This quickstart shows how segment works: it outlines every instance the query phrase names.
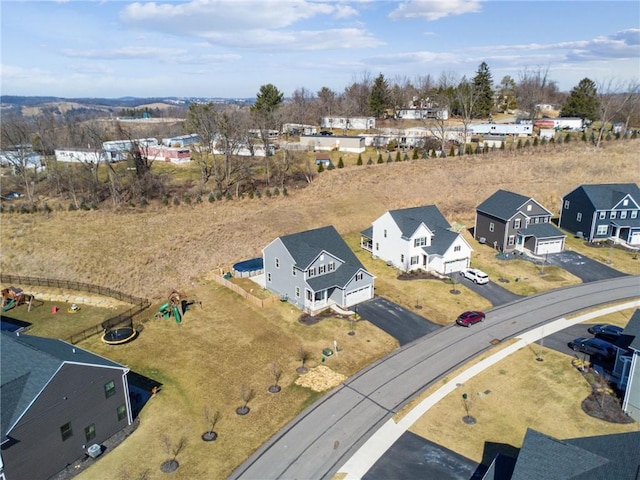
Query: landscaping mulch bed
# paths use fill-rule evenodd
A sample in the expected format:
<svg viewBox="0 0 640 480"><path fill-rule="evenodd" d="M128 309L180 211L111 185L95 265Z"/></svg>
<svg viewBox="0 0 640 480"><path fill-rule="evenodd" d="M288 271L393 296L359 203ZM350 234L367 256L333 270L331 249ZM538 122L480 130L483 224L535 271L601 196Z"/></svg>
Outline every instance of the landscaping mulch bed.
<svg viewBox="0 0 640 480"><path fill-rule="evenodd" d="M398 280L418 280L422 279L433 280L450 280L447 278L444 279L431 273L421 270L412 270L414 271L400 273L397 277Z"/></svg>
<svg viewBox="0 0 640 480"><path fill-rule="evenodd" d="M581 369L582 375L592 388L592 392L588 397L584 399L581 405L584 412L590 416L609 422L623 424L633 423L635 421L622 410L620 400L617 395L615 390L611 388L607 380L592 369Z"/></svg>
<svg viewBox="0 0 640 480"><path fill-rule="evenodd" d="M305 325L313 325L318 323L326 318L333 318L348 319L354 321L359 321L355 320L353 316L341 315L330 309L328 309L321 312L316 315L312 315L304 313L298 319L299 322Z"/></svg>

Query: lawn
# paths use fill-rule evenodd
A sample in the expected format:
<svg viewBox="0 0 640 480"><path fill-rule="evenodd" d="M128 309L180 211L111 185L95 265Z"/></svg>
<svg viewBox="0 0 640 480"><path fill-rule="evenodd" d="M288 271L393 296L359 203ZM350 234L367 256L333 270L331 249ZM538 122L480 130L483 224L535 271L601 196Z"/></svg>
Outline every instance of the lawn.
<svg viewBox="0 0 640 480"><path fill-rule="evenodd" d="M533 428L559 439L633 431L637 430L637 423L623 425L611 423L596 419L584 413L580 404L589 394L592 389L581 374L571 363L572 357L537 345L528 345L468 381L429 410L411 427L410 431L478 462L482 460L485 443L490 442L520 447L527 428ZM588 323L612 323L625 326L634 310L625 310L602 316ZM476 419L477 424L469 425L461 420L467 413ZM435 385L411 403L415 404L440 386ZM478 362L504 346L498 346L477 359ZM467 396L466 408L462 396L465 392ZM545 361L535 361L539 356ZM400 414L407 413L408 407Z"/></svg>
<svg viewBox="0 0 640 480"><path fill-rule="evenodd" d="M123 363L135 371L162 383L160 391L141 412L141 425L126 441L79 476L84 479L103 479L106 471L122 478L125 467L130 478L158 478L163 476L159 465L167 458L162 437L167 436L174 445L185 437L187 446L178 456L180 467L176 474L178 478L224 478L248 456L299 412L322 394L294 384L300 364L299 349L301 344L309 355L306 365L310 370L321 364L347 377L398 347L397 342L367 322L357 322L356 335L350 336L351 325L345 319L327 318L309 327L299 322L300 311L281 301L268 308L261 309L243 301L240 296L212 281L202 281L184 292L186 298L197 298L203 305L193 304L180 325L171 320L148 318L139 326L141 333L135 341L121 346L106 346L96 337L83 342L80 346ZM199 437L207 428L203 413L205 406L222 414L215 431L220 435L216 442L203 442ZM236 416L235 408L242 405L241 391L244 384L256 393L248 405L252 411L246 416ZM282 371L280 394L271 394L266 390L274 382L270 366L277 361ZM340 352L322 362L322 349L334 346L336 340Z"/></svg>

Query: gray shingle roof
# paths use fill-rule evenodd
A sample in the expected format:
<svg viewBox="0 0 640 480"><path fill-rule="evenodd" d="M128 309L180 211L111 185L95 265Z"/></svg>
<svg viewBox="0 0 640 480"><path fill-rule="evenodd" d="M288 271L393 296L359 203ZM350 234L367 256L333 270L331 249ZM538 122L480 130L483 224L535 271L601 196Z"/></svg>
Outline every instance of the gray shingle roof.
<svg viewBox="0 0 640 480"><path fill-rule="evenodd" d="M433 236L431 245L427 247L423 247L423 250L427 252L430 255L436 254L439 255L444 255L449 248L453 244L460 234L447 230L441 229L437 229L435 235Z"/></svg>
<svg viewBox="0 0 640 480"><path fill-rule="evenodd" d="M560 231L560 230L550 223L540 223L538 224L530 224L527 228L518 230L518 232L524 235L529 236L533 236L540 239L558 237L566 237L566 235Z"/></svg>
<svg viewBox="0 0 640 480"><path fill-rule="evenodd" d="M424 206L388 211L402 232L402 236L407 238L412 236L419 226L423 223L431 230L440 229L450 230L451 226L446 219L435 205Z"/></svg>
<svg viewBox="0 0 640 480"><path fill-rule="evenodd" d="M127 368L117 363L74 346L60 340L2 332L0 338L0 366L1 370L0 399L2 407L0 415L0 420L3 437L7 434L9 430L64 363L77 363L116 368L127 370Z"/></svg>
<svg viewBox="0 0 640 480"><path fill-rule="evenodd" d="M479 205L477 206L476 211L484 213L506 221L515 215L518 211L530 198L519 194L503 190L498 190Z"/></svg>
<svg viewBox="0 0 640 480"><path fill-rule="evenodd" d="M367 237L365 238L372 239L373 237L373 227L371 226L360 232L362 236Z"/></svg>
<svg viewBox="0 0 640 480"><path fill-rule="evenodd" d="M578 188L583 190L595 208L599 210L604 210L611 209L627 195L631 195L635 202L640 202L640 188L635 183L620 183L618 184L600 184L582 185Z"/></svg>
<svg viewBox="0 0 640 480"><path fill-rule="evenodd" d="M333 272L325 274L310 279L306 282L315 290L318 290L335 286L344 287L359 269L365 270L363 266L332 225L316 229L279 237L292 256L297 266L304 270L324 251L345 262Z"/></svg>

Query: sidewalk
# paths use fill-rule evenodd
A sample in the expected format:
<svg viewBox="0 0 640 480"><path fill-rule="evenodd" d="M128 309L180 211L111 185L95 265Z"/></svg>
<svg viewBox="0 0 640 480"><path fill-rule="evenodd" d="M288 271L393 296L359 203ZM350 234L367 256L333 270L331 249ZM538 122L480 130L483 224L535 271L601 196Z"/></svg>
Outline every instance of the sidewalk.
<svg viewBox="0 0 640 480"><path fill-rule="evenodd" d="M640 301L633 301L581 315L571 320L561 318L538 328L529 331L518 337L518 341L470 367L460 374L449 381L435 392L420 402L397 423L393 419L389 420L378 430L367 441L338 471L336 475L344 475L343 480L360 480L383 454L424 414L433 406L456 389L458 384L463 384L474 376L520 349L539 340L545 336L552 334L571 326L614 312L621 310L640 307Z"/></svg>

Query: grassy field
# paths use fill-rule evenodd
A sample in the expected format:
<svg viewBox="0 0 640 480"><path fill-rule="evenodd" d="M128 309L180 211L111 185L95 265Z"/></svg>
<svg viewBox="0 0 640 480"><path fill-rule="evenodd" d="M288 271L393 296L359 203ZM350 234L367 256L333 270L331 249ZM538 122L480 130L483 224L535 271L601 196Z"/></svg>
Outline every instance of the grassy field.
<svg viewBox="0 0 640 480"><path fill-rule="evenodd" d="M475 206L500 187L532 196L552 210L558 206L560 197L581 183L639 181L638 162L629 142L614 142L599 150L581 144L516 156L508 153L447 159L431 159L357 167L352 157L345 168L324 172L305 189L292 189L288 195L187 205L71 212L61 211L47 215L0 214L0 269L5 273L58 278L97 284L151 299L156 308L174 288L199 301L186 314L182 324L153 318L153 307L141 325L140 337L128 345L106 346L97 336L82 343L83 347L122 363L164 385L141 414L141 425L127 441L81 475L86 479L102 479L107 471L120 478L160 478L159 464L166 459L163 435L175 443L186 437L188 445L179 456L180 466L176 478L226 477L240 462L320 394L294 384L300 344L310 353L308 367L320 365L320 351L337 341L342 351L324 364L337 372L348 376L397 347L396 341L366 322L358 322L355 336L349 336L349 321L333 317L308 327L297 322L299 312L283 302L261 310L208 278L236 262L260 256L262 248L277 236L331 224L342 234L364 264L376 277L376 293L399 303L440 324L449 324L461 310L490 308L488 302L460 284L461 295L451 295L452 285L440 280L398 281L397 272L359 248L359 232L388 209L430 204L438 205L450 222L472 227ZM493 278L503 276L511 281L503 285L522 295L576 283L577 279L563 271L547 267L544 277L530 262L498 262L492 249L475 242L465 233L474 250L472 264L485 269ZM221 411L217 442L205 443L199 437L207 428L202 412L205 406ZM233 410L242 404L241 391L243 383L256 391L248 417L238 417ZM606 252L613 267L632 274L636 265L626 253ZM266 392L272 382L269 367L273 361L281 365L283 391L275 396Z"/></svg>
<svg viewBox="0 0 640 480"><path fill-rule="evenodd" d="M470 380L433 407L412 426L410 431L459 453L475 461L481 462L486 444L491 442L520 448L527 428L532 428L560 439L634 431L638 429L637 423L623 425L611 423L596 419L584 413L580 403L590 394L590 386L576 368L571 365L571 357L540 346L530 346L521 349ZM624 326L634 311L626 310L598 318L593 323L614 323ZM468 394L468 413L478 421L473 425L466 425L461 418L467 414L462 397L463 392ZM545 359L542 363L535 360L539 354Z"/></svg>
<svg viewBox="0 0 640 480"><path fill-rule="evenodd" d="M106 472L112 472L112 478L124 478L125 467L130 478L160 478L160 465L167 457L163 441L165 434L174 445L184 438L187 445L178 457L181 468L173 475L177 478L224 478L251 453L321 394L293 383L298 377L295 369L301 365L298 352L301 344L310 355L305 364L310 370L321 364L347 377L397 347L396 341L366 322L357 322L356 335L350 336L351 325L344 319L328 318L308 327L298 321L300 312L281 302L264 309L253 307L234 293L216 283L204 281L190 287L186 298L197 298L203 305L195 304L186 312L182 324L177 324L172 320L152 318L152 311L140 327L142 331L136 341L120 346L107 346L96 337L80 343L82 347L125 364L134 371L163 383L160 391L142 411L138 428L128 439L79 477L85 479L103 479ZM220 435L216 442L203 442L199 436L208 429L203 412L205 406L222 414L215 431ZM235 409L243 404L241 393L243 384L253 390L256 396L247 405L252 409L247 416L236 416ZM270 367L276 361L282 370L280 394L270 394L267 390L274 382ZM339 353L322 362L322 349L333 346L334 339L338 343Z"/></svg>

